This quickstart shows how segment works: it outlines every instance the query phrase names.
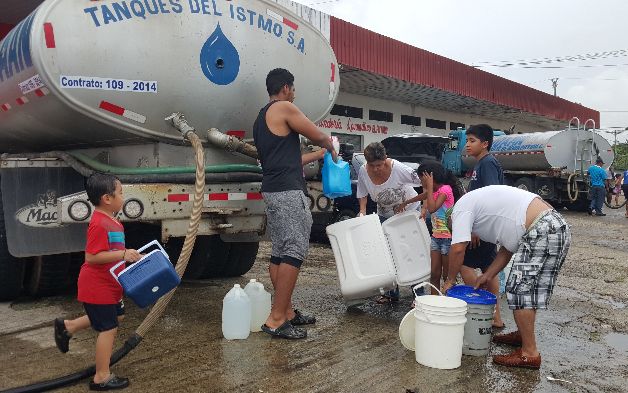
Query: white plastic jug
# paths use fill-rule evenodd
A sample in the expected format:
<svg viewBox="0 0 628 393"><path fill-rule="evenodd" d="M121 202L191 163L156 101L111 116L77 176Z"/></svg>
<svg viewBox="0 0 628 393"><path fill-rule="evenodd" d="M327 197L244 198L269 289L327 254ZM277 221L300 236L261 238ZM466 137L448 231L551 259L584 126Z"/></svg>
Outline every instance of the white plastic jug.
<svg viewBox="0 0 628 393"><path fill-rule="evenodd" d="M247 295L239 284L235 284L233 288L228 292L223 300L222 319L222 332L224 337L229 340L240 339L245 339L250 335L251 313L251 302Z"/></svg>
<svg viewBox="0 0 628 393"><path fill-rule="evenodd" d="M261 331L261 327L266 321L271 311L271 294L264 289L264 285L255 279L251 279L244 289L250 300L251 304L251 315L250 332L257 332Z"/></svg>

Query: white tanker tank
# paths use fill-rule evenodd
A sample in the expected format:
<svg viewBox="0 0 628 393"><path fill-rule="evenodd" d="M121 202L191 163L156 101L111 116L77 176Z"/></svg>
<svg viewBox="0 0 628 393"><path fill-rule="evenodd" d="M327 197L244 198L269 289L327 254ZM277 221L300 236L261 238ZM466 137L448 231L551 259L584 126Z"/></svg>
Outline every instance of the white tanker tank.
<svg viewBox="0 0 628 393"><path fill-rule="evenodd" d="M46 151L56 149L134 144L156 141L175 143L181 142L181 134L165 122L163 118L175 111L184 112L189 123L201 128L215 127L222 131L243 130L251 137L251 128L259 110L268 100L264 79L270 70L279 67L288 69L294 74L297 96L295 103L313 122L324 118L332 107L339 91L337 59L325 37L317 30L274 2L263 0L127 0L88 2L84 0L47 0L27 18L14 28L0 44L0 151L5 152Z"/></svg>
<svg viewBox="0 0 628 393"><path fill-rule="evenodd" d="M574 172L582 169L586 170L591 162L595 162L596 157L600 156L608 167L613 161L614 155L611 145L606 139L592 131L569 129L561 131L551 131L511 135L495 136L491 152L498 160L504 170L519 171L543 171L552 168L561 168L568 172ZM462 160L466 167L472 168L475 160L471 157L465 155Z"/></svg>

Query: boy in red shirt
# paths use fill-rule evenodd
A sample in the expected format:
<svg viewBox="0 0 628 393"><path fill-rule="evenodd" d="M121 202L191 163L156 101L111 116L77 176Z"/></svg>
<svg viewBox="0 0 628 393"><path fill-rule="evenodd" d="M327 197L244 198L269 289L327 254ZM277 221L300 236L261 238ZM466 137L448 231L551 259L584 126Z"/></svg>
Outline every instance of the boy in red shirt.
<svg viewBox="0 0 628 393"><path fill-rule="evenodd" d="M124 307L122 299L123 291L120 285L110 273L110 268L120 261L137 262L142 256L137 250L125 248L124 227L115 217L121 209L124 202L121 183L115 176L106 174L94 174L87 179L86 190L89 200L95 207L88 229L84 263L81 268L78 280L78 300L83 303L86 315L73 320L56 319L54 323L54 334L57 347L63 354L69 350L69 341L72 335L78 331L91 327L98 332L95 355L96 371L93 380L89 385L90 389L100 391L125 388L130 384L128 379L114 376L108 369L119 322L123 319ZM120 271L125 267L120 265Z"/></svg>

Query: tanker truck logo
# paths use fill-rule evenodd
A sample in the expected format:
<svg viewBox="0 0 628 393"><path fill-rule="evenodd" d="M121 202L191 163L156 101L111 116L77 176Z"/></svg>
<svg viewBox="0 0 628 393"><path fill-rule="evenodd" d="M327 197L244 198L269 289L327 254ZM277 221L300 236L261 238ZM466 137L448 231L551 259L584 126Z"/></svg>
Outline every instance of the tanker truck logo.
<svg viewBox="0 0 628 393"><path fill-rule="evenodd" d="M16 212L16 217L18 221L27 226L34 227L56 226L58 217L56 192L53 190L48 190L47 192L37 195L36 203L23 207Z"/></svg>
<svg viewBox="0 0 628 393"><path fill-rule="evenodd" d="M227 85L233 82L237 78L240 68L240 59L238 51L229 39L224 34L219 23L214 32L212 33L203 46L200 55L200 60L201 68L205 76L212 82L218 85Z"/></svg>

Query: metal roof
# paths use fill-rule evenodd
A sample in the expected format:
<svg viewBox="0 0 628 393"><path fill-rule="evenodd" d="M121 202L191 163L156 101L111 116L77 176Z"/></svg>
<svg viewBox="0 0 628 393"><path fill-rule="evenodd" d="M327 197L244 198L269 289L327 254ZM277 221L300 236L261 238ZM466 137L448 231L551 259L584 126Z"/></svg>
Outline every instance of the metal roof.
<svg viewBox="0 0 628 393"><path fill-rule="evenodd" d="M445 111L463 113L513 122L525 121L552 129L564 128L565 123L575 116L583 120L591 118L599 124L599 112L523 85L381 35L337 18L331 17L331 43L341 66L341 90L349 93L402 102Z"/></svg>

